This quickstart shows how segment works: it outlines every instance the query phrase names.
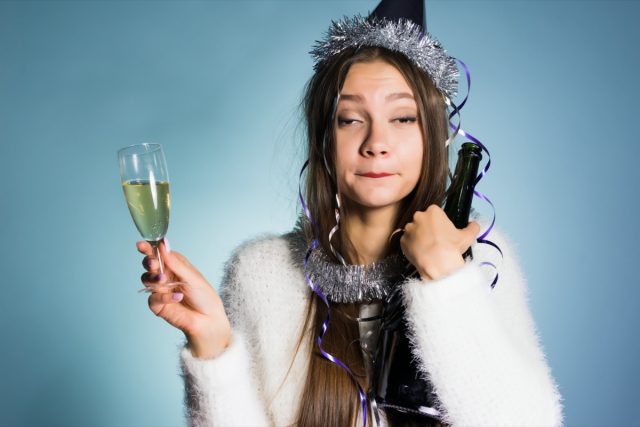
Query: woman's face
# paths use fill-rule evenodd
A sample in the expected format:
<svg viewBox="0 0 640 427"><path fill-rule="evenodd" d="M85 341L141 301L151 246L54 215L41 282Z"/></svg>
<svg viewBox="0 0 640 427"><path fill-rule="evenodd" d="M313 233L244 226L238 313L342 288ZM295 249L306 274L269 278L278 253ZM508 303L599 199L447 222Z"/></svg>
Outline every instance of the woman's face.
<svg viewBox="0 0 640 427"><path fill-rule="evenodd" d="M350 67L343 86L336 112L335 134L336 138L336 167L338 183L342 193L355 208L366 208L397 207L400 201L412 191L420 177L423 153L423 139L418 117L418 109L412 91L402 75L395 67L381 60L365 63L356 63ZM383 173L387 175L380 178L366 175Z"/></svg>

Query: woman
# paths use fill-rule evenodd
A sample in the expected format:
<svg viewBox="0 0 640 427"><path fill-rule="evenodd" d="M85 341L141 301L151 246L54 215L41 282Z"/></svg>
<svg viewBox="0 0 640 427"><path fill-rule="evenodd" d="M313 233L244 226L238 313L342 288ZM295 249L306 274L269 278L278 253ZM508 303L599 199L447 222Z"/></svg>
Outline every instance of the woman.
<svg viewBox="0 0 640 427"><path fill-rule="evenodd" d="M138 251L145 253L143 283L152 290L148 305L153 312L184 332L187 342L181 353L189 420L193 426L240 425L362 426L363 416L353 379L366 391L371 379L371 354L366 346L375 346L375 328L352 320L379 313L389 286L406 260L415 266L421 277L402 282L408 321L421 370L433 384L442 421L450 425L554 425L562 425L560 397L540 347L526 301L526 288L510 247L496 231L491 236L505 254L497 287L488 295L491 274L479 264L492 256L491 248L473 244L481 226L473 220L465 229L457 230L441 209L447 178L447 141L446 88L407 54L374 44L362 47L349 47L321 58L305 95L309 165L305 191L310 216L318 227L302 216L293 231L285 235L260 237L240 246L227 264L219 294L186 258L162 244L166 274L158 276L158 264L148 243L138 242ZM353 377L320 354L316 342L327 308L305 281L305 271L312 271L311 282L322 289L331 303L331 322L322 343L323 349L344 362L353 372ZM408 421L383 414L382 425L407 425ZM320 242L305 266L305 254L314 237ZM173 281L185 282L179 292L161 284ZM472 245L475 260L465 263L462 255Z"/></svg>

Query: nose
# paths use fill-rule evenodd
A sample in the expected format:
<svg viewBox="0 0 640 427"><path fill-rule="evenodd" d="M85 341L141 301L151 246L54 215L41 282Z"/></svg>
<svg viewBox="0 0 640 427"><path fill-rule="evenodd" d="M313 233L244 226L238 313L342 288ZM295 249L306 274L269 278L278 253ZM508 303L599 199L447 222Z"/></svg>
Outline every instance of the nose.
<svg viewBox="0 0 640 427"><path fill-rule="evenodd" d="M361 154L366 157L373 157L386 156L389 152L388 133L387 135L386 129L381 121L371 121L369 130L361 146Z"/></svg>

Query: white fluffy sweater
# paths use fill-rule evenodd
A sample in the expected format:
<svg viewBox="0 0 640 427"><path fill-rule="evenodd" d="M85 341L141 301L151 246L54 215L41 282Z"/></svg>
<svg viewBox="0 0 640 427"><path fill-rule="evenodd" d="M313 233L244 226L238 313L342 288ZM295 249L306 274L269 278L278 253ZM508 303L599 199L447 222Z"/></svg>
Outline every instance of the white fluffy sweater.
<svg viewBox="0 0 640 427"><path fill-rule="evenodd" d="M513 251L502 235L494 229L489 237L503 249L504 261L499 267L499 281L494 290L489 289L494 270L479 264L484 260L500 264L495 249L478 243L473 246L474 260L448 276L436 281L409 280L404 283L404 298L415 350L420 356L421 369L430 378L444 414L444 421L453 426L562 426L561 397L545 358L527 302L527 288ZM299 264L292 257L289 242L293 234L260 236L239 246L227 263L220 293L233 328L232 342L224 353L213 359L195 359L186 345L181 350L180 359L185 388L186 411L189 424L194 427L217 426L284 426L293 424L304 384L310 349L301 346L286 381L281 385L291 363L295 345L300 333L310 292Z"/></svg>

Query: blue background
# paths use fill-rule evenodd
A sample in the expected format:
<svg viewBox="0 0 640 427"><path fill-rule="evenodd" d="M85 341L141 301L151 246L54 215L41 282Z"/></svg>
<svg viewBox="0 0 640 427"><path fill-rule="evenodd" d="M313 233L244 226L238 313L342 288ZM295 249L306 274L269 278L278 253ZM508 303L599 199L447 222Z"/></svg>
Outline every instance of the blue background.
<svg viewBox="0 0 640 427"><path fill-rule="evenodd" d="M1 1L0 6L0 158L2 290L0 300L2 335L0 398L0 423L9 426L184 426L182 382L178 375L178 351L183 335L149 312L145 296L136 293L142 268L134 244L139 239L121 194L115 152L122 146L143 142L161 142L166 150L172 182L172 215L169 235L173 248L186 254L216 287L221 279L223 263L237 244L261 232L285 232L294 223L303 134L297 106L313 65L306 52L334 18L371 10L377 1ZM463 112L463 127L486 143L493 155L492 169L479 187L496 204L498 224L512 237L529 283L531 307L553 372L565 400L567 426L639 426L640 347L638 338L640 287L637 271L638 220L637 121L640 2L628 1L428 1L428 26L451 54L466 61L474 77L470 99Z"/></svg>

